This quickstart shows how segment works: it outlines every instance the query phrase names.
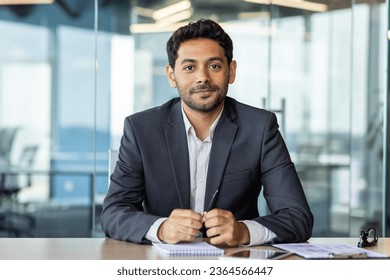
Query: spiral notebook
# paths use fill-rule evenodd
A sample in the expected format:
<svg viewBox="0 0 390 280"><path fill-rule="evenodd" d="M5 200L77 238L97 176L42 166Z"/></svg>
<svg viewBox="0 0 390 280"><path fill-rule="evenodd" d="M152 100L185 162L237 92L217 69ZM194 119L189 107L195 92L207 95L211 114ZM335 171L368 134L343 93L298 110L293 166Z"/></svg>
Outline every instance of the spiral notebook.
<svg viewBox="0 0 390 280"><path fill-rule="evenodd" d="M164 243L153 243L153 247L157 249L161 252L167 255L172 256L219 256L224 255L224 250L216 247L206 242L195 242L191 243L168 244Z"/></svg>

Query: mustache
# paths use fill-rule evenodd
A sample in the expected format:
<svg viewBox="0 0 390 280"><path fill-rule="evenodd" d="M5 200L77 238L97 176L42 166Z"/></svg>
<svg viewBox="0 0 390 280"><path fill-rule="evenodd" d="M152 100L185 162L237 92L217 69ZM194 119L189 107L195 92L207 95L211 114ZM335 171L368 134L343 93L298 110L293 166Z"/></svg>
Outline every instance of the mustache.
<svg viewBox="0 0 390 280"><path fill-rule="evenodd" d="M192 94L198 91L216 91L220 90L220 87L219 86L215 86L209 85L205 84L207 85L201 85L194 87L193 87L189 89L189 93Z"/></svg>

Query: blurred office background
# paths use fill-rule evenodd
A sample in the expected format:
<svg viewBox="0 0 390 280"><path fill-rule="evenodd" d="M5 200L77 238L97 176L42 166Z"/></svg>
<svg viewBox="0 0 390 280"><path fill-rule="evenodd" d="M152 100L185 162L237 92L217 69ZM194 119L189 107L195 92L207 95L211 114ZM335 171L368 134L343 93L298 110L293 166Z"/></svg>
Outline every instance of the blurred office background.
<svg viewBox="0 0 390 280"><path fill-rule="evenodd" d="M108 149L118 149L125 116L160 104L178 94L167 83L165 75L166 56L165 45L173 30L189 21L201 18L211 18L222 24L234 41L234 57L238 62L238 76L229 94L242 102L276 112L282 132L298 171L315 217L314 236L358 236L362 227L375 226L382 235L390 236L388 121L388 25L389 4L382 0L316 0L310 1L284 0L48 0L0 0L0 237L28 236L35 237L102 237L100 226L101 203L108 186ZM264 202L259 201L261 215L267 212Z"/></svg>

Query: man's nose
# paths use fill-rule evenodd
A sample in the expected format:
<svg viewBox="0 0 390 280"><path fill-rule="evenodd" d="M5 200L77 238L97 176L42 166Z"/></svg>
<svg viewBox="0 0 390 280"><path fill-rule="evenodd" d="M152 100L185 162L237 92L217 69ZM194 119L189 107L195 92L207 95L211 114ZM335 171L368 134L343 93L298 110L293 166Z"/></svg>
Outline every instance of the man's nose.
<svg viewBox="0 0 390 280"><path fill-rule="evenodd" d="M201 69L198 69L198 73L197 73L198 75L197 76L196 83L200 83L201 84L209 82L210 79L209 74L207 70L208 69L203 68L199 68Z"/></svg>

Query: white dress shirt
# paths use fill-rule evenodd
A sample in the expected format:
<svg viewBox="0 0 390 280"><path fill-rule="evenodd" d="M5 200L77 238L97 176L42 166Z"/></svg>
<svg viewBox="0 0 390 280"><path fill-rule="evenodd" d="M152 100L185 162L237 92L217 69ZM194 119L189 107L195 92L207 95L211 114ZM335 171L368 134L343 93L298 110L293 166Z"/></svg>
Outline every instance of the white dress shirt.
<svg viewBox="0 0 390 280"><path fill-rule="evenodd" d="M210 155L214 132L222 113L223 108L219 115L212 125L211 124L209 135L203 141L198 138L194 129L187 117L183 109L182 108L182 113L186 131L189 155L190 175L190 208L196 212L203 213L204 211L204 201L205 195L207 174ZM270 230L257 222L250 220L244 220L242 221L247 226L250 234L250 242L249 246L262 244L271 241L276 235ZM153 242L161 242L157 236L157 231L162 222L168 218L160 218L150 228L146 235L147 239Z"/></svg>

